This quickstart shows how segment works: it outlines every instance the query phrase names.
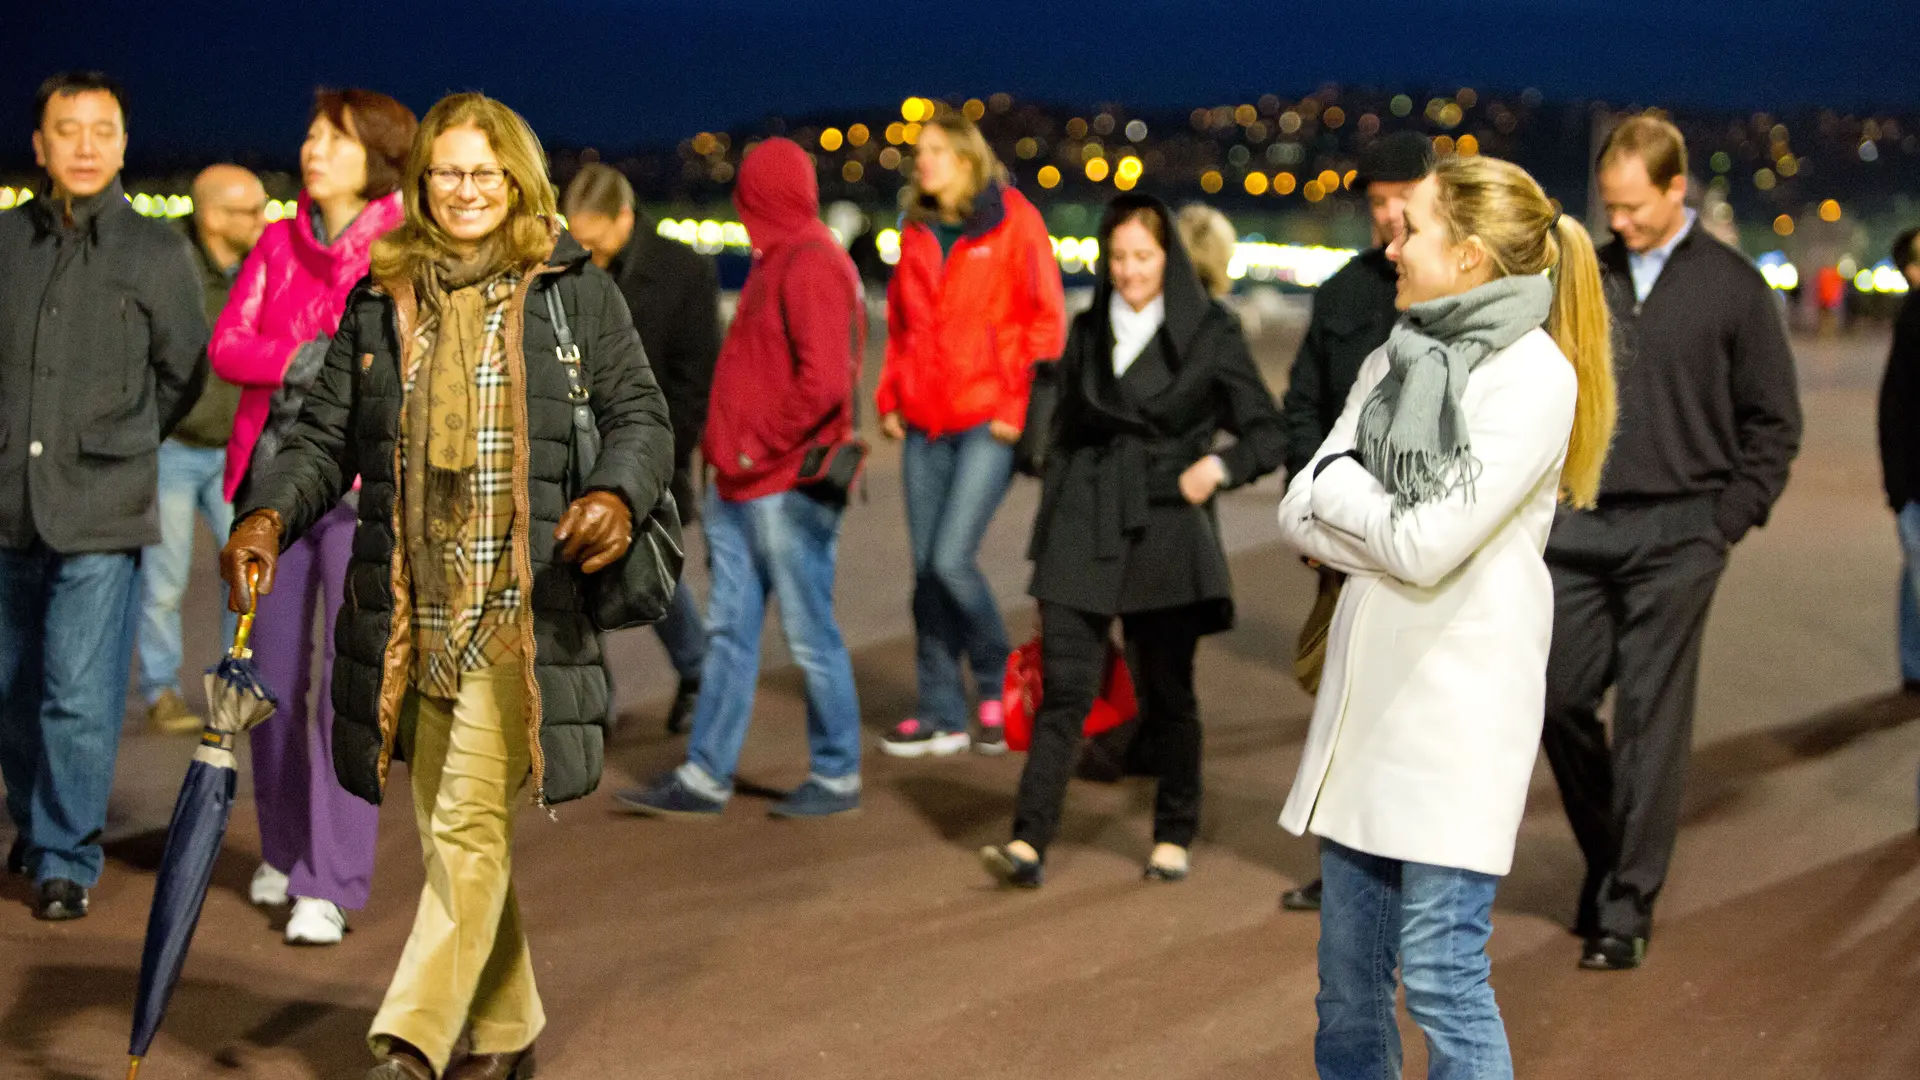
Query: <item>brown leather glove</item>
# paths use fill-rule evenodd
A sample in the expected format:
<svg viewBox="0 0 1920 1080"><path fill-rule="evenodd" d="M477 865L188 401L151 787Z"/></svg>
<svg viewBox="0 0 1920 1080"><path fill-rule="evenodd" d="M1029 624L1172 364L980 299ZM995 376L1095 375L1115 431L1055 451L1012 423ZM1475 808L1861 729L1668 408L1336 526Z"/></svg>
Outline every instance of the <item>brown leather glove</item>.
<svg viewBox="0 0 1920 1080"><path fill-rule="evenodd" d="M578 498L568 508L555 530L555 539L562 544L560 555L563 560L580 564L583 571L589 573L597 572L621 558L631 546L634 524L633 513L619 496L607 491L592 491Z"/></svg>
<svg viewBox="0 0 1920 1080"><path fill-rule="evenodd" d="M272 592L283 527L280 517L274 510L258 510L250 514L235 527L220 555L221 574L229 587L229 607L236 613L245 614L252 610L252 593L263 595ZM253 590L248 587L249 568L255 569L258 576Z"/></svg>

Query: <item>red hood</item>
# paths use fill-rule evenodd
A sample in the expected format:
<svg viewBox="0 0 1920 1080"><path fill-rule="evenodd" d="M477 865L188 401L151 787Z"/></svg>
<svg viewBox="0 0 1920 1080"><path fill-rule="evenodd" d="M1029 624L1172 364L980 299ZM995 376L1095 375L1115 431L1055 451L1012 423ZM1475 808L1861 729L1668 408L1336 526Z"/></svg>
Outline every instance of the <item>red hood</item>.
<svg viewBox="0 0 1920 1080"><path fill-rule="evenodd" d="M807 235L830 235L819 219L819 196L814 164L805 150L787 138L771 138L748 152L740 167L733 202L758 254Z"/></svg>

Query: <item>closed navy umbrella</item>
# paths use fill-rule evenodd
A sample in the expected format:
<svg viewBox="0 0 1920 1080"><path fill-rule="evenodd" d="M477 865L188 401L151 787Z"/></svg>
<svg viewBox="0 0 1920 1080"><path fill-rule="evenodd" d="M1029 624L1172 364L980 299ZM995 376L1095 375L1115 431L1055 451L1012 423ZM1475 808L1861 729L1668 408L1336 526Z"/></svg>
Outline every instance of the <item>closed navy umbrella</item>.
<svg viewBox="0 0 1920 1080"><path fill-rule="evenodd" d="M204 679L210 714L176 802L155 887L143 954L130 1042L128 1080L134 1080L160 1025L199 920L213 868L229 822L236 786L235 747L240 734L271 716L278 702L274 694L259 680L247 644L253 623L253 602L242 617L230 652Z"/></svg>

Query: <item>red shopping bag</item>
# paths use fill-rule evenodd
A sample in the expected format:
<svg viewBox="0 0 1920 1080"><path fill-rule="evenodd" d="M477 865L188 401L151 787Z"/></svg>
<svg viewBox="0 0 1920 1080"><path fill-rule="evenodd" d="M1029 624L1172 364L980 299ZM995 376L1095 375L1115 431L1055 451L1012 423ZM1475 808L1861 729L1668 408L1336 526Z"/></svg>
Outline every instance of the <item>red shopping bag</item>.
<svg viewBox="0 0 1920 1080"><path fill-rule="evenodd" d="M1034 721L1042 705L1041 643L1038 635L1017 649L1009 659L1003 686L1003 703L1006 743L1012 750L1028 750ZM1132 719L1138 713L1133 683L1122 653L1109 644L1106 674L1102 690L1085 720L1082 733L1089 737L1116 727Z"/></svg>

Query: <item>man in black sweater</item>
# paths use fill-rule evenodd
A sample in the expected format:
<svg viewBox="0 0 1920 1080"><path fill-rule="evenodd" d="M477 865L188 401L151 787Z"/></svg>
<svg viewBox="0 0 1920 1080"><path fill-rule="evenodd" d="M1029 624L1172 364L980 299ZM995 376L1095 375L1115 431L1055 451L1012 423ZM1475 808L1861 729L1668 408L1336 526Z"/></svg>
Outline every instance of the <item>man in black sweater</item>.
<svg viewBox="0 0 1920 1080"><path fill-rule="evenodd" d="M1909 292L1897 316L1878 405L1878 429L1884 484L1891 509L1895 512L1905 562L1899 604L1899 650L1903 686L1908 693L1920 693L1920 587L1914 579L1920 572L1920 229L1910 227L1897 237L1892 248L1893 263L1909 284Z"/></svg>
<svg viewBox="0 0 1920 1080"><path fill-rule="evenodd" d="M116 83L97 72L74 72L47 79L39 91L33 146L48 179L25 206L0 214L0 770L15 836L7 857L7 871L35 876L35 917L52 921L84 917L105 861L100 841L105 826L129 678L137 560L141 549L162 539L156 516L157 449L196 401L205 378L207 330L198 275L185 237L134 212L118 180L128 139L123 95Z"/></svg>
<svg viewBox="0 0 1920 1080"><path fill-rule="evenodd" d="M690 527L698 515L701 493L695 487L690 461L704 434L720 341L717 276L710 261L684 245L661 236L638 214L630 181L612 166L596 163L585 165L569 184L562 201L572 234L615 279L629 307L647 357L666 397L675 437L675 466L672 488L683 522ZM690 589L677 589L671 612L654 627L679 677L679 688L667 719L669 733L685 733L698 697L706 650L706 630Z"/></svg>
<svg viewBox="0 0 1920 1080"><path fill-rule="evenodd" d="M1404 207L1413 187L1432 170L1434 156L1431 143L1418 132L1390 133L1362 150L1356 183L1365 193L1372 222L1372 247L1356 256L1322 284L1316 293L1309 326L1291 370L1282 405L1282 427L1286 441L1286 465L1290 479L1306 468L1342 411L1363 362L1385 342L1400 313L1396 309L1397 269L1386 257L1386 248L1405 232ZM1281 907L1297 911L1318 911L1321 899L1320 880L1282 894ZM1338 575L1322 570L1322 589L1337 588Z"/></svg>
<svg viewBox="0 0 1920 1080"><path fill-rule="evenodd" d="M1785 485L1802 431L1794 362L1777 303L1752 262L1704 232L1686 207L1686 152L1681 133L1665 120L1643 115L1624 121L1609 138L1598 161L1599 188L1615 238L1600 254L1603 284L1615 328L1619 422L1596 510L1562 514L1549 540L1547 558L1555 586L1556 608L1548 668L1544 745L1588 866L1575 928L1585 941L1580 966L1592 970L1625 970L1641 963L1676 838L1692 730L1701 642L1710 604L1731 547L1766 518ZM1608 686L1615 688L1611 747L1596 711Z"/></svg>

